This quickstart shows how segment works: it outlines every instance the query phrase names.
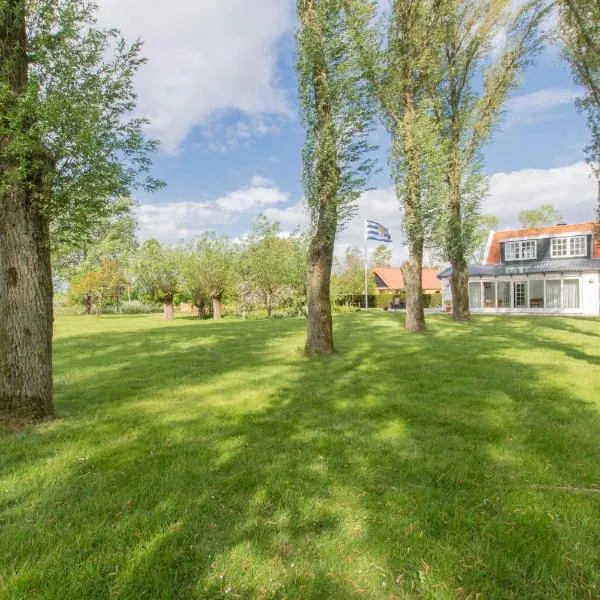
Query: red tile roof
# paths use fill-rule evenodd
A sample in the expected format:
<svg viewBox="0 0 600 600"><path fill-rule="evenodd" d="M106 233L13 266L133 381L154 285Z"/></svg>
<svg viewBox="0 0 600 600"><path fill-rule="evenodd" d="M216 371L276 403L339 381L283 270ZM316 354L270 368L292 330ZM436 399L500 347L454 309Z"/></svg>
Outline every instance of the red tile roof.
<svg viewBox="0 0 600 600"><path fill-rule="evenodd" d="M401 269L397 268L385 268L381 267L373 269L373 272L383 280L387 286L387 288L377 288L382 289L400 290L405 288ZM437 269L423 269L422 274L422 286L424 290L441 290L441 281L437 278Z"/></svg>
<svg viewBox="0 0 600 600"><path fill-rule="evenodd" d="M561 225L532 229L503 231L494 233L492 239L484 264L501 264L500 242L509 238L523 238L523 239L548 235L565 234L588 231L594 231L595 223L582 223L571 225ZM600 241L595 238L593 250L592 258L600 258Z"/></svg>

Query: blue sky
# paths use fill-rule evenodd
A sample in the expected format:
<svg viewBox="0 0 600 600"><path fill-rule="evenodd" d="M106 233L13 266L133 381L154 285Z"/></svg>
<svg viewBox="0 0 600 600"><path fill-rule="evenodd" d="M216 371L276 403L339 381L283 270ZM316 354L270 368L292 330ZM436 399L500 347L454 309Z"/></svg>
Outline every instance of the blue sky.
<svg viewBox="0 0 600 600"><path fill-rule="evenodd" d="M144 38L149 62L138 79L139 109L153 120L150 133L161 140L162 150L154 159L154 174L167 182L167 188L154 195L140 194L140 238L154 237L172 243L212 229L240 237L248 231L252 218L262 211L281 222L285 231L306 225L300 179L300 153L304 135L297 116L296 86L293 68L293 2L289 0L263 0L257 4L239 0L163 0L101 0L101 23L121 28L128 38ZM584 119L576 112L573 102L578 92L556 48L548 48L524 74L523 83L508 103L503 125L486 150L486 169L491 176L490 194L484 202L483 211L500 217L504 228L516 225L518 211L547 202L555 203L569 223L593 218L595 188L583 159L583 148L589 139ZM377 154L382 170L372 181L373 190L361 197L358 217L339 235L339 252L349 245L360 245L364 217L378 220L399 231L402 214L390 186L385 156L386 134L381 132L382 147ZM394 256L399 261L404 253L396 235Z"/></svg>

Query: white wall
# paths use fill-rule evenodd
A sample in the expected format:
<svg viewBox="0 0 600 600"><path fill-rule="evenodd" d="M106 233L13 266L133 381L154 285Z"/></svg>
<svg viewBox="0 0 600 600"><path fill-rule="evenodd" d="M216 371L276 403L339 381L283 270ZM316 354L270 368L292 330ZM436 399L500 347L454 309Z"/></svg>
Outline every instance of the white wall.
<svg viewBox="0 0 600 600"><path fill-rule="evenodd" d="M582 307L584 315L596 316L600 315L600 277L598 273L584 273L582 279Z"/></svg>

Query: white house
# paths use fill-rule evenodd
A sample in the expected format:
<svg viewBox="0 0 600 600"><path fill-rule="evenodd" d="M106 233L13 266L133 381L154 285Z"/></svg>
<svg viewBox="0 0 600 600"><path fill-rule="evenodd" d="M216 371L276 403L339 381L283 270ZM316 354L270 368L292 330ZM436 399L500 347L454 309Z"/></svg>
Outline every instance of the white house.
<svg viewBox="0 0 600 600"><path fill-rule="evenodd" d="M594 222L572 225L561 224L537 229L494 232L490 233L483 265L469 265L469 285L470 307L473 312L498 313L570 314L577 315L600 316L600 244L594 235ZM453 271L449 267L438 275L442 281L443 301L451 300L451 292L448 278Z"/></svg>

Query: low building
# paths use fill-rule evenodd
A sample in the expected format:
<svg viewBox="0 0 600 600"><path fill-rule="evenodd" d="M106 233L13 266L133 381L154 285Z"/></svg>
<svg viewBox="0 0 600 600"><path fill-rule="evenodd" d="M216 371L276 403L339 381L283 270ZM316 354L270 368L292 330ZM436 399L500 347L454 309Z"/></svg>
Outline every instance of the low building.
<svg viewBox="0 0 600 600"><path fill-rule="evenodd" d="M405 286L401 268L384 268L380 267L373 270L376 289L378 294L388 293L397 294L404 292ZM422 274L422 286L424 294L430 294L441 293L442 288L442 284L437 275L437 269L423 269Z"/></svg>
<svg viewBox="0 0 600 600"><path fill-rule="evenodd" d="M572 225L561 224L537 229L494 232L490 233L483 265L469 265L469 291L470 307L473 312L557 314L600 316L600 245L594 234L594 222ZM449 278L453 270L449 268L439 274L442 284L443 302L451 301Z"/></svg>

